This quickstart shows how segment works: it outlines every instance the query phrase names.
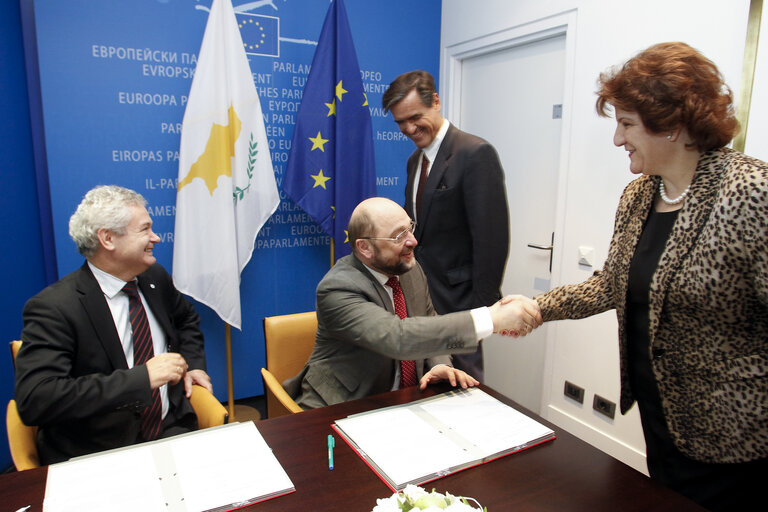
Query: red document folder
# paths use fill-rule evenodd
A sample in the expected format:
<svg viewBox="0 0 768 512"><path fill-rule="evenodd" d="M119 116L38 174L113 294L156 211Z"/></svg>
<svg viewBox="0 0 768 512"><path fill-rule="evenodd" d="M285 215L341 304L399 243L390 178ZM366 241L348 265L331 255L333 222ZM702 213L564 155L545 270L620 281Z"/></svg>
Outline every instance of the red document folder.
<svg viewBox="0 0 768 512"><path fill-rule="evenodd" d="M356 452L373 471L394 491L402 490L408 484L420 485L534 446L555 439L554 431L475 387L464 390L455 390L422 400L354 415L336 421L331 426Z"/></svg>

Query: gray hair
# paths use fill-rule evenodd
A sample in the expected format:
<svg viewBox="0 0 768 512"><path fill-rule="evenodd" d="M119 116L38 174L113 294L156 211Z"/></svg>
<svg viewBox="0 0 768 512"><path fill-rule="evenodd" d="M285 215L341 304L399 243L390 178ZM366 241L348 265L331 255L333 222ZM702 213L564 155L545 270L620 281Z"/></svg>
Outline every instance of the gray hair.
<svg viewBox="0 0 768 512"><path fill-rule="evenodd" d="M368 209L361 207L355 209L352 214L348 226L348 234L349 244L353 252L357 253L356 241L363 236L373 236L376 234L374 230L375 227L373 219Z"/></svg>
<svg viewBox="0 0 768 512"><path fill-rule="evenodd" d="M87 259L93 256L99 246L98 233L99 229L107 229L119 235L123 235L131 219L131 213L127 207L132 206L146 206L147 202L143 196L132 190L112 185L94 187L86 194L69 221L69 234L77 246L79 252Z"/></svg>

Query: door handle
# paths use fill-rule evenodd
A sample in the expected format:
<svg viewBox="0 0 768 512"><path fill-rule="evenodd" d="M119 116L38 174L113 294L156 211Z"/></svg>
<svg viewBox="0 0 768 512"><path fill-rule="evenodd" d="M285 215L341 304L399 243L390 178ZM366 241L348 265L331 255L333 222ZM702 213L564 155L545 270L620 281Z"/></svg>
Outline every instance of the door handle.
<svg viewBox="0 0 768 512"><path fill-rule="evenodd" d="M545 250L550 252L549 257L550 255L549 262L549 270L551 274L552 268L552 263L554 244L554 232L552 232L551 241L550 245L548 246L532 243L528 243L527 246L534 249L541 250Z"/></svg>

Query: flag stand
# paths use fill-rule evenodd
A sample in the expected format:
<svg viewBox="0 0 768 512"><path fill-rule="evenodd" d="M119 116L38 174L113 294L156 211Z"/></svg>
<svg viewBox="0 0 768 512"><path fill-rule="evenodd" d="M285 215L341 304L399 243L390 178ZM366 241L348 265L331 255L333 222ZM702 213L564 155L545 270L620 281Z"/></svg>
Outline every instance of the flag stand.
<svg viewBox="0 0 768 512"><path fill-rule="evenodd" d="M254 408L244 405L234 405L233 379L232 362L231 337L231 327L229 323L225 323L225 337L226 353L227 375L228 400L229 422L242 421L255 421L261 419L260 413Z"/></svg>

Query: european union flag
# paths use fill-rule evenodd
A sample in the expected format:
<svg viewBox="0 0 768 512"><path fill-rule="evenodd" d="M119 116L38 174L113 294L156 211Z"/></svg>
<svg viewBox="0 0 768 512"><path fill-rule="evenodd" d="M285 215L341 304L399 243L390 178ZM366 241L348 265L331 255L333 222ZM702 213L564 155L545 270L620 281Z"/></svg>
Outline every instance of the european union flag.
<svg viewBox="0 0 768 512"><path fill-rule="evenodd" d="M246 54L251 55L279 57L279 18L270 16L259 15L247 13L236 13L236 16Z"/></svg>
<svg viewBox="0 0 768 512"><path fill-rule="evenodd" d="M333 0L325 20L299 109L289 158L283 185L285 192L335 240L336 259L350 252L346 231L349 218L355 206L361 201L376 194L376 178L371 119L343 0Z"/></svg>

